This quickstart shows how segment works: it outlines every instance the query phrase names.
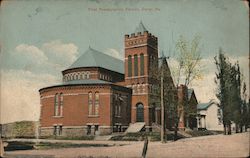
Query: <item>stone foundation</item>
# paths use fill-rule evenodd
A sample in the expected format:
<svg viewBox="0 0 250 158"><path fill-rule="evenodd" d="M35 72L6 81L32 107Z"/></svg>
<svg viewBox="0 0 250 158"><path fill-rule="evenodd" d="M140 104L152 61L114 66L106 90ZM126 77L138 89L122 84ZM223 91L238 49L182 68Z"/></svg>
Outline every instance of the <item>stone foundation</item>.
<svg viewBox="0 0 250 158"><path fill-rule="evenodd" d="M99 126L97 131L94 125L90 126L64 126L63 125L62 130L59 134L58 130L56 133L56 136L67 137L80 137L90 135L108 135L112 133L112 127L110 126ZM54 129L54 127L40 127L40 137L46 137L55 136Z"/></svg>

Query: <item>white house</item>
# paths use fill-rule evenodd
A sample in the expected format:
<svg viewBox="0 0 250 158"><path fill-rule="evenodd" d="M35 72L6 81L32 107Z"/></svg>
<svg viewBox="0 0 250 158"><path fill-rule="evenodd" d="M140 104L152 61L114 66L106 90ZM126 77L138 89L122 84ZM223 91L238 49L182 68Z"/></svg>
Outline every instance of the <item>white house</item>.
<svg viewBox="0 0 250 158"><path fill-rule="evenodd" d="M199 103L197 106L197 125L198 129L204 129L216 131L223 131L223 127L222 116L221 110L218 106L218 105L213 102L208 102L210 103Z"/></svg>

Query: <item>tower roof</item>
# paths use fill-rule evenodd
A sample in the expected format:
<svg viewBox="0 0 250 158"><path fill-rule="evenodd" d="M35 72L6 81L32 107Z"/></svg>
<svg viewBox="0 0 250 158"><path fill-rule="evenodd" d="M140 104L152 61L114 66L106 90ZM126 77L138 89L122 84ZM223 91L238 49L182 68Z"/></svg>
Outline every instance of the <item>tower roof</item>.
<svg viewBox="0 0 250 158"><path fill-rule="evenodd" d="M144 33L144 31L148 31L143 24L142 21L138 24L140 25L135 29L135 33L141 32L139 33Z"/></svg>
<svg viewBox="0 0 250 158"><path fill-rule="evenodd" d="M68 69L71 69L85 67L101 67L110 70L120 73L124 73L124 65L123 61L98 51L93 49L94 48L89 47L89 49L85 51L86 52L82 54Z"/></svg>

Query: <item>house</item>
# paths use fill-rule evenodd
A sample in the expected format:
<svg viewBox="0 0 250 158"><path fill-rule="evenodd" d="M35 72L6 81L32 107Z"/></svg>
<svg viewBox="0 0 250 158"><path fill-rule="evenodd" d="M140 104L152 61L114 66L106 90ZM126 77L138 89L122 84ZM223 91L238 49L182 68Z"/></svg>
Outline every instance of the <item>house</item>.
<svg viewBox="0 0 250 158"><path fill-rule="evenodd" d="M182 130L184 130L187 128L188 128L192 129L197 128L196 111L198 102L195 94L194 89L188 88L188 87L184 85L180 85L177 89L178 89L178 105L179 123L178 128Z"/></svg>
<svg viewBox="0 0 250 158"><path fill-rule="evenodd" d="M133 33L124 37L124 61L115 58L107 55L90 47L68 68L62 71L62 77L63 83L39 89L40 95L41 110L40 123L40 136L50 136L52 135L67 136L102 135L110 134L114 132L122 132L126 130L130 124L140 123L143 122L146 130L152 130L152 123L160 124L160 119L159 91L159 87L157 75L153 75L159 70L158 45L158 38L151 34L144 26L141 21L139 25Z"/></svg>
<svg viewBox="0 0 250 158"><path fill-rule="evenodd" d="M222 131L223 129L222 114L221 110L218 106L218 105L211 101L207 103L199 103L197 107L197 121L198 129L204 129L216 131Z"/></svg>

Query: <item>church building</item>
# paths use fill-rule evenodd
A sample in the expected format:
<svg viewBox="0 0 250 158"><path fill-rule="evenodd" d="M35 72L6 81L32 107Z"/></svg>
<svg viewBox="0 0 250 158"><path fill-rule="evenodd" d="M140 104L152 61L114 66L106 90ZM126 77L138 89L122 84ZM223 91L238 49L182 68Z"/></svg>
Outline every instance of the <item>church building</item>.
<svg viewBox="0 0 250 158"><path fill-rule="evenodd" d="M114 132L123 132L132 124L138 122L144 122L146 130L151 130L153 123L160 124L160 112L159 87L157 73L159 69L159 64L158 51L158 38L151 34L144 26L141 22L133 34L124 36L124 61L120 60L89 47L70 67L62 71L62 78L63 82L61 84L39 89L40 95L41 110L40 121L40 136L49 136L53 135L70 136L99 135L103 135L110 134ZM174 87L172 79L170 84Z"/></svg>

